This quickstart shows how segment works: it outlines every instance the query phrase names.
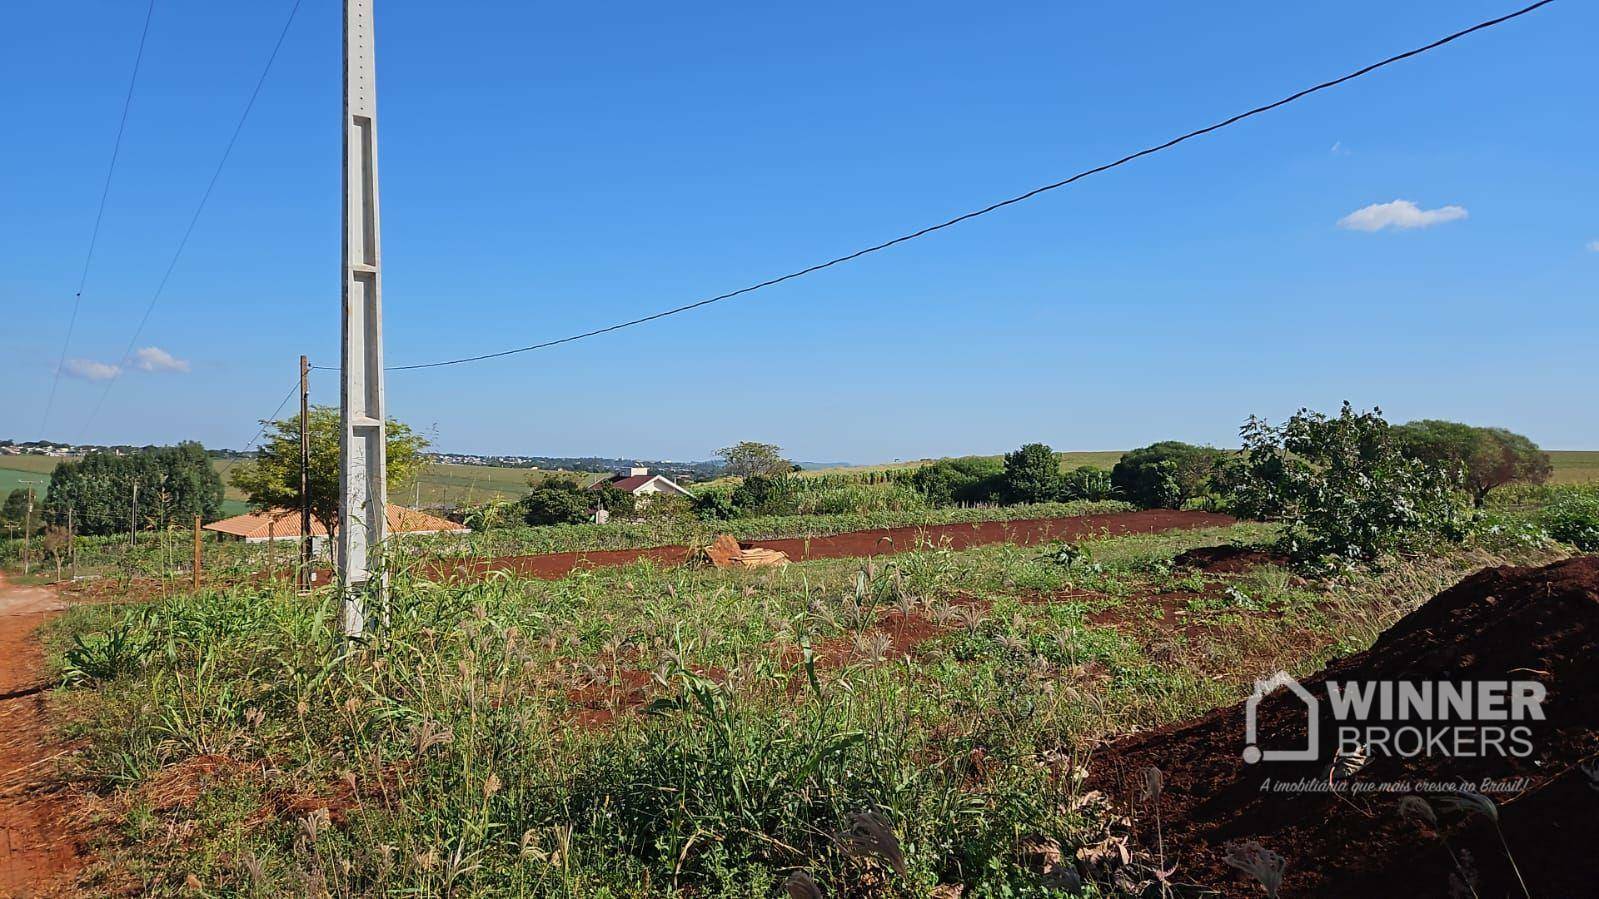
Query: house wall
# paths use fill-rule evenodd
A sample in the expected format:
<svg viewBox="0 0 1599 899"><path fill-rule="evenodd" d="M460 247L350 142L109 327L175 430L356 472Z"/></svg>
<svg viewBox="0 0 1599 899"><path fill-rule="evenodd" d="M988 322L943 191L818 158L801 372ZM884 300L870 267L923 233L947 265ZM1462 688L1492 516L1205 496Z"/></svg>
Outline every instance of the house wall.
<svg viewBox="0 0 1599 899"><path fill-rule="evenodd" d="M649 494L665 494L679 496L685 495L681 488L675 489L661 477L657 477L641 485L633 492L635 496L643 496Z"/></svg>

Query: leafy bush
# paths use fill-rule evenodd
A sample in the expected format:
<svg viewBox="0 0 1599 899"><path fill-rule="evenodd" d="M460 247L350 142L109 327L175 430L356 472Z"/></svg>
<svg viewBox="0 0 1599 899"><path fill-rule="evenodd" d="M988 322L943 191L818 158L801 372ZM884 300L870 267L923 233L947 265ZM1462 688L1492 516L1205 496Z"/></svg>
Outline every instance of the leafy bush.
<svg viewBox="0 0 1599 899"><path fill-rule="evenodd" d="M1066 501L1077 500L1097 501L1112 499L1116 494L1116 489L1111 477L1111 472L1105 469L1084 465L1070 471L1063 477L1061 499Z"/></svg>
<svg viewBox="0 0 1599 899"><path fill-rule="evenodd" d="M737 511L733 503L730 493L718 491L706 491L698 494L693 504L693 512L698 518L708 521L724 521L735 517Z"/></svg>
<svg viewBox="0 0 1599 899"><path fill-rule="evenodd" d="M1551 503L1539 514L1539 521L1551 537L1585 552L1599 552L1599 487L1588 485L1578 488L1570 488L1559 492Z"/></svg>
<svg viewBox="0 0 1599 899"><path fill-rule="evenodd" d="M1547 548L1553 541L1546 528L1538 520L1531 520L1523 516L1494 511L1476 513L1465 526L1465 539L1470 545L1499 554L1510 554L1521 550Z"/></svg>
<svg viewBox="0 0 1599 899"><path fill-rule="evenodd" d="M1234 505L1259 517L1281 519L1287 524L1279 547L1299 561L1373 562L1386 553L1408 549L1431 537L1459 535L1455 490L1458 483L1445 472L1404 453L1379 410L1356 414L1347 401L1336 418L1302 409L1279 428L1252 416L1241 428L1246 457L1239 470Z"/></svg>
<svg viewBox="0 0 1599 899"><path fill-rule="evenodd" d="M525 516L525 506L518 502L500 499L492 500L465 510L460 516L461 522L471 529L478 531L512 526Z"/></svg>
<svg viewBox="0 0 1599 899"><path fill-rule="evenodd" d="M532 525L575 524L589 520L595 499L592 493L585 490L574 480L552 478L531 491L523 500L525 521Z"/></svg>
<svg viewBox="0 0 1599 899"><path fill-rule="evenodd" d="M639 498L628 492L619 489L607 483L602 483L587 491L588 499L591 508L605 509L614 516L630 517L636 513L639 507Z"/></svg>
<svg viewBox="0 0 1599 899"><path fill-rule="evenodd" d="M753 475L748 477L732 492L731 501L739 516L796 514L797 510L796 494L798 490L792 477L784 475L775 476Z"/></svg>
<svg viewBox="0 0 1599 899"><path fill-rule="evenodd" d="M1111 471L1111 481L1120 497L1144 508L1181 508L1187 501L1204 495L1213 489L1214 479L1226 464L1227 454L1213 447L1204 447L1177 441L1163 441L1125 453Z"/></svg>
<svg viewBox="0 0 1599 899"><path fill-rule="evenodd" d="M1050 447L1041 443L1032 443L1004 456L1003 493L1006 501L1016 503L1035 503L1060 500L1064 484L1059 461Z"/></svg>
<svg viewBox="0 0 1599 899"><path fill-rule="evenodd" d="M1003 463L996 459L985 457L971 457L955 459L946 459L915 469L911 476L911 485L926 497L928 504L935 506L946 506L961 503L977 503L994 501L1002 489Z"/></svg>

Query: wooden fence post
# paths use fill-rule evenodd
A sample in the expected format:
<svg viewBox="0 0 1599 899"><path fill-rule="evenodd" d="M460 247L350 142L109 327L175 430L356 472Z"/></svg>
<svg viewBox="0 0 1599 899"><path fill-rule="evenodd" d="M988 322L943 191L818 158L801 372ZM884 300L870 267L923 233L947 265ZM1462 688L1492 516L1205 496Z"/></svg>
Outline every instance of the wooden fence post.
<svg viewBox="0 0 1599 899"><path fill-rule="evenodd" d="M202 550L201 517L197 514L194 518L193 541L193 589L197 592L201 589L202 575Z"/></svg>

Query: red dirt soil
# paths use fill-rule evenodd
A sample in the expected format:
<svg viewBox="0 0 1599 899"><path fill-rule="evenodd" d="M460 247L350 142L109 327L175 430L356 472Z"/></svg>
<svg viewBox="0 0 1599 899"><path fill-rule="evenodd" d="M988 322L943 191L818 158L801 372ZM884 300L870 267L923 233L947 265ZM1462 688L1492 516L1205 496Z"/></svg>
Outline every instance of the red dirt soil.
<svg viewBox="0 0 1599 899"><path fill-rule="evenodd" d="M1547 720L1530 722L1532 753L1528 758L1419 756L1410 760L1376 753L1351 781L1370 784L1400 781L1472 782L1529 778L1514 790L1493 792L1503 833L1533 897L1592 895L1599 878L1599 856L1590 849L1599 809L1599 780L1581 768L1599 758L1599 558L1590 555L1536 568L1497 567L1476 573L1397 622L1366 651L1335 662L1303 683L1320 700L1319 762L1243 764L1244 703L1224 708L1196 719L1122 740L1102 750L1093 762L1091 783L1137 815L1144 849L1156 846L1149 804L1133 799L1142 770L1153 765L1165 773L1161 805L1166 858L1178 865L1176 880L1218 889L1228 896L1261 895L1258 886L1222 861L1227 842L1253 839L1287 859L1282 896L1446 896L1454 863L1433 832L1399 816L1399 793L1281 793L1261 790L1265 781L1325 780L1338 738L1323 684L1328 680L1465 681L1536 679L1549 691L1541 706ZM1489 819L1448 814L1433 802L1455 853L1468 852L1478 874L1478 896L1523 895ZM1259 704L1259 728L1264 748L1304 746L1307 730L1303 704L1280 689ZM1399 727L1413 722L1374 718L1367 722Z"/></svg>
<svg viewBox="0 0 1599 899"><path fill-rule="evenodd" d="M51 894L69 884L69 873L78 867L81 849L69 819L68 801L55 777L51 762L60 751L47 720L43 649L35 634L36 629L66 607L47 588L11 586L0 576L0 895L31 896Z"/></svg>
<svg viewBox="0 0 1599 899"><path fill-rule="evenodd" d="M1174 568L1194 570L1212 574L1241 574L1261 565L1285 565L1288 561L1286 557L1267 549L1251 546L1219 545L1192 549L1177 556L1173 561Z"/></svg>
<svg viewBox="0 0 1599 899"><path fill-rule="evenodd" d="M1157 533L1171 530L1229 526L1236 520L1226 515L1195 511L1151 510L1126 513L1110 513L1047 519L1004 521L878 529L815 537L748 541L740 545L782 551L795 561L885 555L911 551L929 543L958 550L980 545L1005 542L1021 545L1096 537ZM503 571L529 577L558 579L580 568L619 567L645 558L664 565L682 564L688 558L691 548L682 545L641 549L574 552L504 557L447 564L434 573L447 577L480 577L490 572Z"/></svg>

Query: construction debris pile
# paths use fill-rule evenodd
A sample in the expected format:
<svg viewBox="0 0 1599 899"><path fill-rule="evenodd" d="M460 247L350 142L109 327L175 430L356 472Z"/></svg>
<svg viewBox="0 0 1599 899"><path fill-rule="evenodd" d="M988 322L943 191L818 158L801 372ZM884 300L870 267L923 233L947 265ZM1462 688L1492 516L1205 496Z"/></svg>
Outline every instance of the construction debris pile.
<svg viewBox="0 0 1599 899"><path fill-rule="evenodd" d="M725 534L717 536L711 545L699 548L691 562L708 562L720 569L737 568L782 567L791 563L786 553L763 548L742 546L734 537Z"/></svg>

